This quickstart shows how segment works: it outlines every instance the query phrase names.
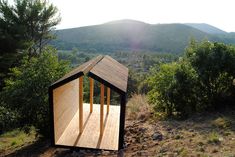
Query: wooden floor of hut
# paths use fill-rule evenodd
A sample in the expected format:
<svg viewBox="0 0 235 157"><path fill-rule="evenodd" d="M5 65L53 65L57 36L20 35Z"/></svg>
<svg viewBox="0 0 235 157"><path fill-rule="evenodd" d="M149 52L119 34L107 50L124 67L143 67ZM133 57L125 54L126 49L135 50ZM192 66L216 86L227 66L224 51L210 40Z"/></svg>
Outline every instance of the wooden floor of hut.
<svg viewBox="0 0 235 157"><path fill-rule="evenodd" d="M90 115L90 104L84 103L83 106L83 130L82 134L79 134L79 130L78 126L79 120L79 111L77 112L61 136L56 143L56 144L60 145L73 146L81 147L94 148L101 149L118 150L119 131L120 117L120 106L118 106L110 105L110 109L109 114L105 114L107 113L106 111L107 107L108 106L104 105L104 131L103 136L100 136L100 104L93 104L93 111Z"/></svg>

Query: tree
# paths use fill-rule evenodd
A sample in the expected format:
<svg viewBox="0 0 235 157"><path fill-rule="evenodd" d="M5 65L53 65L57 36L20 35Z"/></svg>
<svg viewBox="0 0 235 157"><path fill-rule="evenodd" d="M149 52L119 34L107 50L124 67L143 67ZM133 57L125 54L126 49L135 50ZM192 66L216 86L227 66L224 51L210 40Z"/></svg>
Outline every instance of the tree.
<svg viewBox="0 0 235 157"><path fill-rule="evenodd" d="M49 131L49 119L48 92L48 88L50 84L57 80L65 74L70 69L68 62L63 61L59 61L56 53L55 49L49 48L45 48L39 57L32 57L29 61L28 55L23 58L19 67L12 68L10 71L10 77L5 80L6 85L1 93L1 98L3 99L1 104L6 104L3 107L16 112L20 115L18 119L19 124L26 125L34 125L38 129L40 133L44 135L48 135Z"/></svg>
<svg viewBox="0 0 235 157"><path fill-rule="evenodd" d="M128 85L127 89L128 97L129 97L138 92L138 79L136 74L135 76L135 74L131 69L129 72L128 81Z"/></svg>
<svg viewBox="0 0 235 157"><path fill-rule="evenodd" d="M233 85L233 80L235 77L235 47L221 43L213 43L206 41L199 43L192 41L187 49L186 48L185 56L180 58L178 62L167 64L163 64L159 67L153 67L151 70L151 74L148 79L149 86L151 89L148 94L149 102L155 105L155 109L158 111L162 111L167 113L167 115L171 115L174 113L185 117L195 112L199 112L207 110L213 110L223 108L230 105L234 106L235 96L235 88Z"/></svg>
<svg viewBox="0 0 235 157"><path fill-rule="evenodd" d="M30 55L30 57L36 54L41 53L43 47L48 41L48 40L53 38L55 36L51 33L54 28L60 21L60 16L58 15L58 11L56 7L49 3L45 0L15 0L13 5L8 4L8 0L0 0L0 53L14 53L20 50L27 48Z"/></svg>
<svg viewBox="0 0 235 157"><path fill-rule="evenodd" d="M232 84L233 79L235 76L235 46L226 45L222 43L213 43L205 41L201 43L194 43L189 46L186 50L186 55L185 59L188 60L196 71L200 79L201 89L204 94L205 99L204 99L207 104L214 107L221 106L223 100L227 100L232 98L234 87Z"/></svg>
<svg viewBox="0 0 235 157"><path fill-rule="evenodd" d="M151 89L148 93L148 96L149 102L155 105L155 110L159 112L165 112L168 114L166 115L171 115L173 111L174 108L173 103L171 100L172 95L171 92L172 92L171 89L172 87L175 83L174 77L176 69L178 65L175 63L171 63L167 64L161 64L163 65L153 67L150 72L151 74L148 79L149 87L150 85Z"/></svg>

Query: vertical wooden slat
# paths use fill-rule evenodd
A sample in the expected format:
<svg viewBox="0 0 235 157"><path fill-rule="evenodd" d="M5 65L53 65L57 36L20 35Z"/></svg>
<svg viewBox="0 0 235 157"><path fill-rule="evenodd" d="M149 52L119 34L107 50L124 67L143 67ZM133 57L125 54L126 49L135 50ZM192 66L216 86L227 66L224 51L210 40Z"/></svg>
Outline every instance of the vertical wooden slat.
<svg viewBox="0 0 235 157"><path fill-rule="evenodd" d="M103 119L105 118L103 117L104 111L104 86L105 85L101 84L101 90L100 105L100 135L103 135L104 126L103 122L104 123Z"/></svg>
<svg viewBox="0 0 235 157"><path fill-rule="evenodd" d="M92 78L90 77L89 76L90 84L90 113L92 113L93 109L93 95L94 83L92 82L94 82Z"/></svg>
<svg viewBox="0 0 235 157"><path fill-rule="evenodd" d="M110 101L110 89L111 88L107 87L107 115L109 113Z"/></svg>
<svg viewBox="0 0 235 157"><path fill-rule="evenodd" d="M82 133L83 129L83 77L82 75L79 79L79 132Z"/></svg>

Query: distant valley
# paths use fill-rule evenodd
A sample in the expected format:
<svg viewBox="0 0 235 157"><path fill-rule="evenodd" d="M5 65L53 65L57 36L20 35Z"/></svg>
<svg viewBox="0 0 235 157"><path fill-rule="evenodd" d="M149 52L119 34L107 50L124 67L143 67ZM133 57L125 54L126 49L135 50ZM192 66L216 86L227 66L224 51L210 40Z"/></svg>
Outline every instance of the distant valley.
<svg viewBox="0 0 235 157"><path fill-rule="evenodd" d="M51 44L60 50L71 50L76 47L78 50L86 52L99 53L125 52L131 51L140 52L149 52L170 53L179 54L183 53L184 49L188 44L191 38L193 38L199 41L206 39L210 41L219 42L223 42L227 44L235 44L235 33L229 33L222 30L213 26L206 24L187 23L185 24L150 24L138 21L132 20L119 20L98 25L82 27L67 29L60 30L56 30L57 39L51 42Z"/></svg>

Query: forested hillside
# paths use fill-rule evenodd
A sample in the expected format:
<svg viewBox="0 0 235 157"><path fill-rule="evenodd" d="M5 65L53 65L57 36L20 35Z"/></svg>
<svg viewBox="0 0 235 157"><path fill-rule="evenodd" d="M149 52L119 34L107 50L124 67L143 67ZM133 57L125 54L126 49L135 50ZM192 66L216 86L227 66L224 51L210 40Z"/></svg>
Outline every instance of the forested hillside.
<svg viewBox="0 0 235 157"><path fill-rule="evenodd" d="M218 34L210 32L219 32L219 29L209 25L202 24L194 25L198 27L193 27L188 24L157 24L153 25L137 21L131 20L121 20L119 21L115 21L99 25L66 29L56 31L57 36L57 40L53 40L52 44L59 49L64 50L70 50L74 48L77 48L82 51L97 52L101 52L105 53L123 51L139 51L177 53L179 54L183 52L186 46L188 45L190 38L194 38L199 41L206 39L213 41L217 41L226 43L231 44L235 43L235 36L225 32ZM201 29L206 27L207 25L206 29Z"/></svg>
<svg viewBox="0 0 235 157"><path fill-rule="evenodd" d="M209 25L205 23L186 23L186 25L187 25L200 30L207 33L212 34L226 34L228 33L220 29L213 26Z"/></svg>

